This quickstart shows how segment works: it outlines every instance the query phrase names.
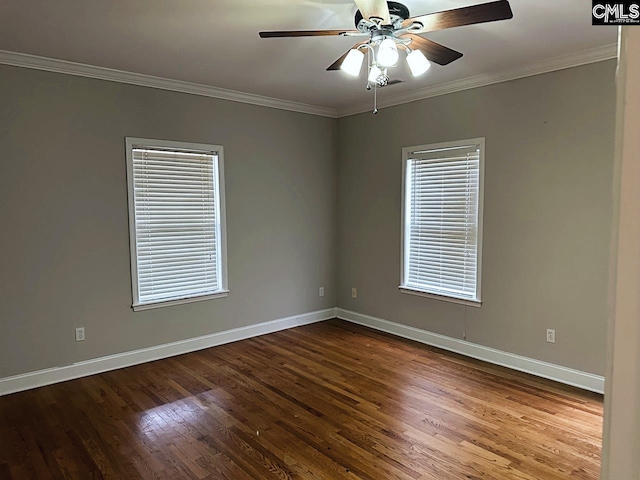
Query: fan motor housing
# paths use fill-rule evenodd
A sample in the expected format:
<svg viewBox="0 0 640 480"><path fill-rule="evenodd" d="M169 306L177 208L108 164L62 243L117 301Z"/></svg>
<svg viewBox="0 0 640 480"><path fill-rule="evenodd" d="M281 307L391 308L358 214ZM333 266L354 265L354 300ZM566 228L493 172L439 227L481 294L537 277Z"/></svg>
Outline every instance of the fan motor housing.
<svg viewBox="0 0 640 480"><path fill-rule="evenodd" d="M395 25L397 23L401 23L405 20L410 17L410 13L408 8L401 3L392 1L388 1L387 3L390 15L391 25ZM355 16L355 25L357 29L365 32L369 31L369 26L368 28L367 22L363 17L360 11L361 10L357 10Z"/></svg>

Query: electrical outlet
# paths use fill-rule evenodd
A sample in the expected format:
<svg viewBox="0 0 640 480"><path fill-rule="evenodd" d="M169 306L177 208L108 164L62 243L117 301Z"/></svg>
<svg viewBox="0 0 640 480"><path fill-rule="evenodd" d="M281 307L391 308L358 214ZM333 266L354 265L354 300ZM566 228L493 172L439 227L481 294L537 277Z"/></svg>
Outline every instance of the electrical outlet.
<svg viewBox="0 0 640 480"><path fill-rule="evenodd" d="M351 292L351 297L355 299L358 297L358 292L356 287L352 287Z"/></svg>
<svg viewBox="0 0 640 480"><path fill-rule="evenodd" d="M319 287L319 296L322 297L324 296L324 287Z"/></svg>
<svg viewBox="0 0 640 480"><path fill-rule="evenodd" d="M553 329L547 329L546 340L550 343L556 343L555 330Z"/></svg>
<svg viewBox="0 0 640 480"><path fill-rule="evenodd" d="M85 331L84 327L79 327L75 329L75 339L77 342L86 340L85 339Z"/></svg>

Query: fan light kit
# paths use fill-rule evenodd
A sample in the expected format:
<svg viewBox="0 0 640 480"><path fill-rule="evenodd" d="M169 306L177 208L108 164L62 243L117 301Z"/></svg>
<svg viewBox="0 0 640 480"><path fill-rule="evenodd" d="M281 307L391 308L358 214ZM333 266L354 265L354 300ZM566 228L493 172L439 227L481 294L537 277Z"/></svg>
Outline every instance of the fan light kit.
<svg viewBox="0 0 640 480"><path fill-rule="evenodd" d="M358 43L326 69L330 71L341 70L352 76L359 76L365 59L365 53L368 58L367 90L374 89L374 108L373 113L377 113L377 89L383 87L401 82L401 80L391 80L387 70L398 65L401 57L400 49L406 52L406 62L412 75L417 77L427 72L432 62L444 66L462 57L461 53L425 38L419 35L429 32L461 26L510 19L513 15L508 0L500 0L482 4L411 17L406 6L397 2L381 0L354 0L358 9L355 16L356 30L309 30L260 32L260 38L271 38L313 36L339 36L368 37L365 41Z"/></svg>

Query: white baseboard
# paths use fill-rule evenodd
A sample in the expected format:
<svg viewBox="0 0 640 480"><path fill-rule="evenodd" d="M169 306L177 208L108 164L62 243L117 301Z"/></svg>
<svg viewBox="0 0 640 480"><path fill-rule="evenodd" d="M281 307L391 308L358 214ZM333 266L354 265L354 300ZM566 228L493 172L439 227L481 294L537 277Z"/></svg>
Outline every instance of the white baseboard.
<svg viewBox="0 0 640 480"><path fill-rule="evenodd" d="M84 361L65 366L46 369L13 376L0 379L0 396L99 373L195 351L337 317L344 320L474 358L598 393L604 393L604 378L600 376L498 350L374 317L338 308L330 308L322 310L283 318L189 339Z"/></svg>
<svg viewBox="0 0 640 480"><path fill-rule="evenodd" d="M442 335L378 318L338 308L337 317L341 319L446 350L491 363L587 390L599 393L604 393L604 377L573 369L522 356Z"/></svg>
<svg viewBox="0 0 640 480"><path fill-rule="evenodd" d="M336 317L336 307L328 309L287 317L203 336L156 346L88 360L65 366L46 369L13 376L0 379L0 396L112 370L195 351L303 325L330 319Z"/></svg>

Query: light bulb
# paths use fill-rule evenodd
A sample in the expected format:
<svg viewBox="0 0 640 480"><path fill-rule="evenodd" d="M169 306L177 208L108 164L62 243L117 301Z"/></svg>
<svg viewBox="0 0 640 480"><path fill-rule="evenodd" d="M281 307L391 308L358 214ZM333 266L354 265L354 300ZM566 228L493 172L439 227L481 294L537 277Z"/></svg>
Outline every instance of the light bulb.
<svg viewBox="0 0 640 480"><path fill-rule="evenodd" d="M380 44L378 48L377 63L384 67L390 67L396 65L398 60L399 56L396 44L394 40L390 38L385 38Z"/></svg>
<svg viewBox="0 0 640 480"><path fill-rule="evenodd" d="M350 75L355 76L359 74L362 64L364 58L364 54L359 50L355 49L351 49L348 53L342 64L340 68Z"/></svg>
<svg viewBox="0 0 640 480"><path fill-rule="evenodd" d="M431 64L426 58L420 50L414 50L407 55L407 62L413 75L417 77L425 73L430 68Z"/></svg>
<svg viewBox="0 0 640 480"><path fill-rule="evenodd" d="M371 69L368 78L369 82L373 83L377 81L382 72L381 71L378 67L374 65Z"/></svg>

